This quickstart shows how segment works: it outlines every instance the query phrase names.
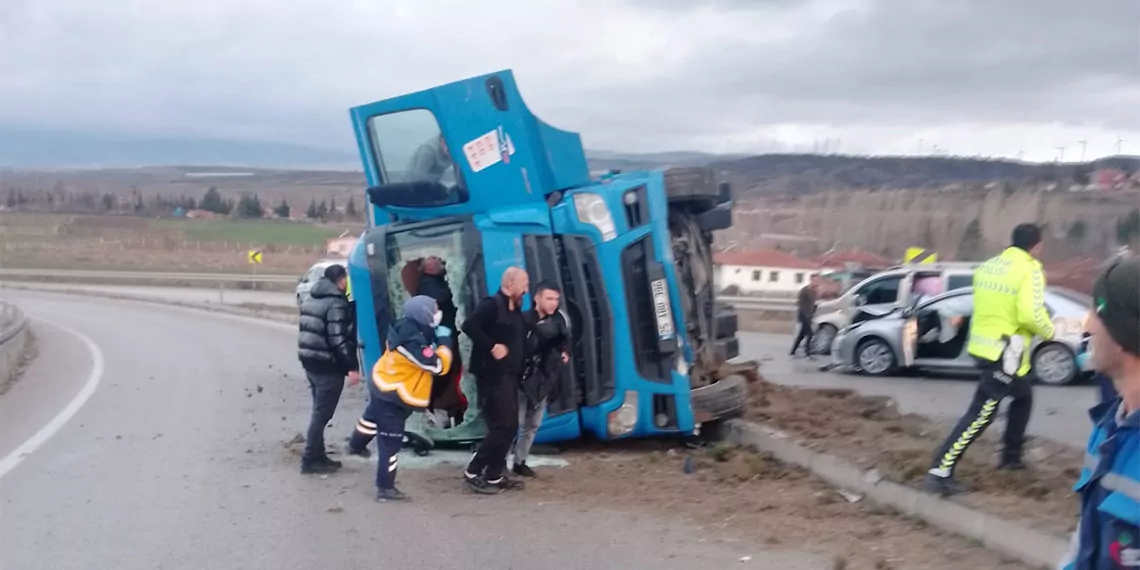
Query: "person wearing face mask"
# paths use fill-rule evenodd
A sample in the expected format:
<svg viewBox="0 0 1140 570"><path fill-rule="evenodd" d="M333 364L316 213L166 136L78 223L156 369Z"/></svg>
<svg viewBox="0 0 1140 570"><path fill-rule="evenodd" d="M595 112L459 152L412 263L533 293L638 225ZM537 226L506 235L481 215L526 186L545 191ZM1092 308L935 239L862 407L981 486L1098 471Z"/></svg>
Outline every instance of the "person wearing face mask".
<svg viewBox="0 0 1140 570"><path fill-rule="evenodd" d="M1094 426L1087 444L1081 474L1073 489L1080 495L1081 516L1068 553L1058 568L1065 570L1096 570L1140 567L1140 425L1140 260L1135 257L1117 262L1102 273L1094 285L1094 306L1088 322L1090 358L1095 369L1111 380L1117 395L1094 406L1089 414Z"/></svg>
<svg viewBox="0 0 1140 570"><path fill-rule="evenodd" d="M522 299L529 287L529 276L520 267L510 267L502 274L500 291L482 300L463 323L461 329L471 340L470 370L475 377L479 403L488 428L488 432L464 473L464 480L473 491L483 494L494 494L504 490L523 488L523 482L510 479L503 473L510 450L518 429L518 398L525 357L526 325L521 307Z"/></svg>
<svg viewBox="0 0 1140 570"><path fill-rule="evenodd" d="M405 302L404 316L393 325L388 334L385 352L373 368L371 380L368 384L370 401L349 439L348 454L369 457L368 444L376 438L379 459L376 480L378 492L376 501L402 501L410 498L395 487L399 451L403 443L406 421L412 412L428 406L434 378L447 373L452 363L452 353L446 342L449 330L439 326L442 316L433 298L418 295Z"/></svg>

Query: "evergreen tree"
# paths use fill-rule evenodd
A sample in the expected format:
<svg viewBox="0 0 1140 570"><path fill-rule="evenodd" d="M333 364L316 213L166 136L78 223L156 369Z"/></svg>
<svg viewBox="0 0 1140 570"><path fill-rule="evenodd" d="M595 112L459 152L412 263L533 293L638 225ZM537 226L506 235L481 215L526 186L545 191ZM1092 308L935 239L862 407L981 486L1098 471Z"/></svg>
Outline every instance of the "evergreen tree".
<svg viewBox="0 0 1140 570"><path fill-rule="evenodd" d="M345 213L346 217L350 219L355 220L359 214L355 202L354 197L350 196L346 204L345 209Z"/></svg>
<svg viewBox="0 0 1140 570"><path fill-rule="evenodd" d="M323 220L327 218L329 214L329 209L327 204L323 199L319 204L317 208L317 213L319 218Z"/></svg>
<svg viewBox="0 0 1140 570"><path fill-rule="evenodd" d="M8 194L6 203L7 207L12 208L16 206L18 202L17 197L17 192L14 188L10 188Z"/></svg>
<svg viewBox="0 0 1140 570"><path fill-rule="evenodd" d="M314 219L318 218L319 214L318 207L314 197L311 202L306 212L306 217L310 219Z"/></svg>
<svg viewBox="0 0 1140 570"><path fill-rule="evenodd" d="M219 214L228 214L232 209L232 203L227 203L221 196L216 187L210 187L203 196L199 204L201 209L207 211Z"/></svg>
<svg viewBox="0 0 1140 570"><path fill-rule="evenodd" d="M274 212L277 217L285 219L289 218L291 214L291 209L286 200L283 198L280 204L274 208Z"/></svg>
<svg viewBox="0 0 1140 570"><path fill-rule="evenodd" d="M102 197L102 203L104 211L109 211L113 209L116 205L116 201L114 196L109 193L105 193Z"/></svg>
<svg viewBox="0 0 1140 570"><path fill-rule="evenodd" d="M1140 240L1140 208L1136 208L1116 221L1116 234L1118 243L1122 245L1131 245Z"/></svg>
<svg viewBox="0 0 1140 570"><path fill-rule="evenodd" d="M240 199L237 206L237 215L242 218L250 219L254 219L263 217L264 211L256 194L243 194Z"/></svg>

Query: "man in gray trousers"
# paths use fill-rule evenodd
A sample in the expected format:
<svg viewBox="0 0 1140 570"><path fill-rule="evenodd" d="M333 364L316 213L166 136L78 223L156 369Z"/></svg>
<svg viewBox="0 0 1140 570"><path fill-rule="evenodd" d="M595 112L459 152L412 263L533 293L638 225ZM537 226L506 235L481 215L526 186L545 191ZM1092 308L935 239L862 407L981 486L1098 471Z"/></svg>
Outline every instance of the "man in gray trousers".
<svg viewBox="0 0 1140 570"><path fill-rule="evenodd" d="M526 464L526 460L541 425L548 401L557 395L563 367L568 361L568 352L570 337L569 323L558 309L560 302L560 291L555 284L543 281L538 284L533 296L534 308L524 315L527 333L526 340L526 355L519 396L519 421L520 431L513 446L514 474L524 477L536 478L536 473Z"/></svg>

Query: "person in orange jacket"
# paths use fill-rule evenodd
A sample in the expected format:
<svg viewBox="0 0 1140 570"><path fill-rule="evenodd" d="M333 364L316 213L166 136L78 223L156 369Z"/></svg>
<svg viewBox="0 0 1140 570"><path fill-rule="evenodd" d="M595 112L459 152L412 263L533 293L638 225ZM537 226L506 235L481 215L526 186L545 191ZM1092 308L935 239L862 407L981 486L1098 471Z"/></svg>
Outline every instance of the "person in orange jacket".
<svg viewBox="0 0 1140 570"><path fill-rule="evenodd" d="M394 324L388 334L385 352L375 365L368 386L370 401L364 413L357 423L348 445L348 453L365 457L370 455L367 448L372 439L376 439L379 459L376 478L377 502L410 500L410 497L395 487L399 452L403 443L406 422L412 411L428 408L434 378L448 373L452 362L452 353L444 337L450 330L438 326L442 316L434 299L426 296L414 296L406 302L404 308L405 316Z"/></svg>

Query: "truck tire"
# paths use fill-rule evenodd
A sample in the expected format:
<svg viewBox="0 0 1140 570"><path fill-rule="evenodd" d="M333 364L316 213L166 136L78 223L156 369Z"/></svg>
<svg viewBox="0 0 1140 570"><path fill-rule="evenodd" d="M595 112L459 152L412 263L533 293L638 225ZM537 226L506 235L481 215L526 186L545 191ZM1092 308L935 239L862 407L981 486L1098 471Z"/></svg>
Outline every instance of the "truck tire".
<svg viewBox="0 0 1140 570"><path fill-rule="evenodd" d="M722 204L704 212L698 216L697 221L700 227L704 231L709 232L726 229L732 226L732 211L729 204Z"/></svg>
<svg viewBox="0 0 1140 570"><path fill-rule="evenodd" d="M738 356L740 352L739 345L739 341L734 335L733 337L717 339L715 342L715 350L719 359L725 360L729 360Z"/></svg>
<svg viewBox="0 0 1140 570"><path fill-rule="evenodd" d="M720 201L722 193L720 186L716 182L713 170L703 167L679 167L666 170L664 174L664 182L667 198L670 204L687 204L698 213L714 208Z"/></svg>
<svg viewBox="0 0 1140 570"><path fill-rule="evenodd" d="M739 329L738 316L735 310L732 306L722 305L718 305L716 310L715 321L715 326L716 336L720 339L734 337Z"/></svg>
<svg viewBox="0 0 1140 570"><path fill-rule="evenodd" d="M691 390L691 404L696 422L703 423L725 419L742 415L746 407L748 399L748 389L746 379L739 375L731 375L713 384Z"/></svg>

